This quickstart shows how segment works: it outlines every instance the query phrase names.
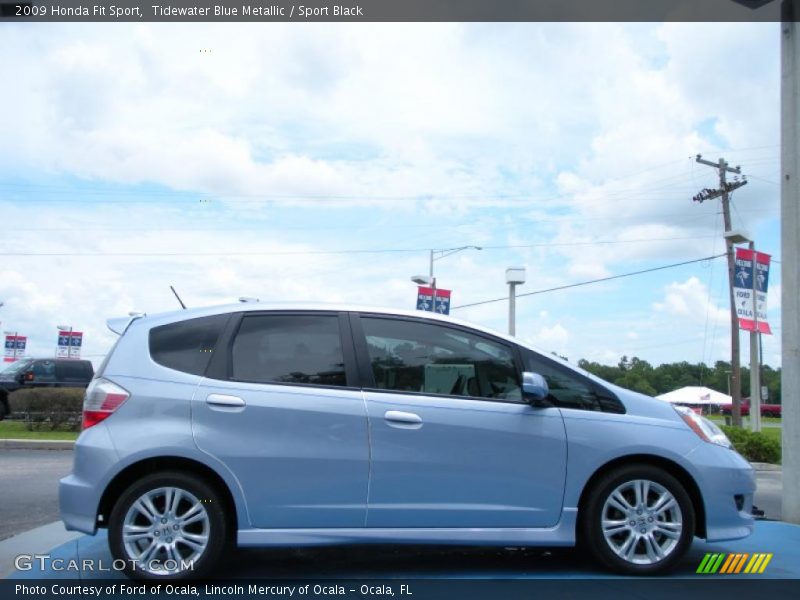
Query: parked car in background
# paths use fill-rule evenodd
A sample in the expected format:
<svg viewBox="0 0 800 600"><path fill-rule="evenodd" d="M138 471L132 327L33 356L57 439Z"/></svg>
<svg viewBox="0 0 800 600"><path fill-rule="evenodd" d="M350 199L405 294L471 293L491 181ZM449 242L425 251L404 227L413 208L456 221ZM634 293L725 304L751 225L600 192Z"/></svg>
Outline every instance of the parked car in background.
<svg viewBox="0 0 800 600"><path fill-rule="evenodd" d="M237 545L245 547L390 543L516 546L571 546L581 542L606 568L638 575L659 574L676 565L697 536L713 542L747 537L753 530L754 471L715 424L691 411L613 385L514 338L435 313L327 305L272 305L252 303L109 320L109 328L121 336L85 394L82 432L75 445L73 472L59 486L61 516L68 529L92 534L107 527L110 550L131 576L162 581L207 576Z"/></svg>
<svg viewBox="0 0 800 600"><path fill-rule="evenodd" d="M54 387L87 388L94 374L92 361L60 358L25 358L12 363L7 368L0 372L0 420L4 419L10 412L9 395L16 390L40 387Z"/></svg>
<svg viewBox="0 0 800 600"><path fill-rule="evenodd" d="M780 418L782 414L781 410L782 404L763 404L762 402L760 411L762 417L773 417ZM747 401L743 401L741 405L741 416L749 416L750 412L750 403ZM725 415L732 415L732 404L729 403L721 405L721 412Z"/></svg>

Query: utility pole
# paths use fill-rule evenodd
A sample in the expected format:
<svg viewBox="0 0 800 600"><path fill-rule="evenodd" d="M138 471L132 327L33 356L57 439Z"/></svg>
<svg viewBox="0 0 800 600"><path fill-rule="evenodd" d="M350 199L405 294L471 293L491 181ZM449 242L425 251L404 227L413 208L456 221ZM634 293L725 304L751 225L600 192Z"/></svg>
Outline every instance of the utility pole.
<svg viewBox="0 0 800 600"><path fill-rule="evenodd" d="M732 407L732 424L741 428L741 380L739 331L734 294L735 261L733 240L726 237L726 247L729 281L729 292L731 327L731 385ZM711 189L705 188L692 199L698 203L721 197L725 233L731 232L730 200L729 195L732 191L746 184L746 179L735 181L729 184L727 180L727 172L738 175L742 172L739 166L731 168L723 157L717 162L704 160L699 153L696 157L696 162L718 169L719 178L719 189Z"/></svg>

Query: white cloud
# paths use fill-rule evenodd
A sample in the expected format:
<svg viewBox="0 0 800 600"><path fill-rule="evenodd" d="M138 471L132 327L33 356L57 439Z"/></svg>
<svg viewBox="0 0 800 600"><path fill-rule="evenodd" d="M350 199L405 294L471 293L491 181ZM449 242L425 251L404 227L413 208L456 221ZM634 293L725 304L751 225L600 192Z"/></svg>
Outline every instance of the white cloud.
<svg viewBox="0 0 800 600"><path fill-rule="evenodd" d="M676 317L684 321L695 323L703 323L708 322L720 324L730 322L730 313L728 309L719 307L710 300L708 287L696 277L692 276L683 282L673 282L666 286L663 301L652 304L655 311L661 312L671 317Z"/></svg>
<svg viewBox="0 0 800 600"><path fill-rule="evenodd" d="M414 293L408 275L426 270L425 252L388 255L283 255L240 257L201 256L212 251L314 252L346 248L534 245L539 247L462 253L436 265L443 286L454 289L454 305L505 296L504 268L514 263L528 266L527 292L607 276L646 262L665 263L717 253L720 245L717 206L692 204L691 195L714 180L714 172L689 160L693 153L766 146L768 150L734 153L730 159L769 168L777 129L778 53L777 24L443 24L133 25L8 25L0 42L11 85L0 96L0 110L9 115L0 136L0 213L4 223L24 224L30 231L10 231L0 245L0 254L22 248L45 252L185 252L190 256L69 258L3 257L0 299L8 301L0 316L48 340L56 322L88 322L87 351L102 353L109 340L101 319L133 309L162 310L176 306L167 285L174 284L190 304L217 302L243 295L292 299L331 299L408 306ZM575 314L568 299L615 293L622 299L641 292L622 279L609 286L578 288L557 296L535 296L520 302L519 325L561 353L569 349L570 332L596 330L595 303ZM725 317L697 278L669 285L655 311L695 323ZM777 193L754 182L735 194L736 218L759 220L777 203ZM505 330L505 305L497 302L454 313ZM579 356L602 356L625 341L599 339L577 348ZM114 204L132 199L137 183L156 184L143 205ZM66 243L47 228L74 227L76 240ZM735 95L730 74L716 66L736 60ZM199 207L188 189L214 201ZM109 201L84 208L80 199Z"/></svg>
<svg viewBox="0 0 800 600"><path fill-rule="evenodd" d="M540 349L556 353L562 355L568 354L568 350L570 337L569 331L559 323L553 325L541 327L533 336L523 336Z"/></svg>

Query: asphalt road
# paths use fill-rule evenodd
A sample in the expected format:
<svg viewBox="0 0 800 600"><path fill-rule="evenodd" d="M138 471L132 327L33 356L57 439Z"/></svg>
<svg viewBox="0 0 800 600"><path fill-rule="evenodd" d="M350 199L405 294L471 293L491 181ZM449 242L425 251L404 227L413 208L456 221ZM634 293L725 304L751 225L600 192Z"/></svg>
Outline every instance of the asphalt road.
<svg viewBox="0 0 800 600"><path fill-rule="evenodd" d="M59 520L57 493L58 480L71 472L73 451L33 450L12 450L2 449L0 453L0 540L51 522ZM765 518L779 520L781 515L781 471L757 471L758 486L754 504L765 511Z"/></svg>
<svg viewBox="0 0 800 600"><path fill-rule="evenodd" d="M0 453L0 540L54 521L59 520L57 493L58 480L71 472L73 451L43 450L24 450L2 449Z"/></svg>
<svg viewBox="0 0 800 600"><path fill-rule="evenodd" d="M757 471L757 491L754 500L754 504L761 510L765 510L765 518L776 520L781 520L782 471Z"/></svg>

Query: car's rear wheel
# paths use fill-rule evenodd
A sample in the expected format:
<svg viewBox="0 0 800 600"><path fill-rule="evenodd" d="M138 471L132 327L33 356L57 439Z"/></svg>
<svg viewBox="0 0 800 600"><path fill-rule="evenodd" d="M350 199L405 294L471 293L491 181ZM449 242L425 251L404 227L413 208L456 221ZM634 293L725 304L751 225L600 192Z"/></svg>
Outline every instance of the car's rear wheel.
<svg viewBox="0 0 800 600"><path fill-rule="evenodd" d="M125 571L129 576L140 579L174 580L207 576L219 566L229 542L229 531L220 494L203 479L194 475L180 472L164 472L150 475L129 486L120 496L111 513L109 521L109 545L114 558L125 562Z"/></svg>
<svg viewBox="0 0 800 600"><path fill-rule="evenodd" d="M615 470L601 478L593 488L583 509L582 521L584 541L595 558L608 567L618 572L642 575L662 573L674 567L687 550L694 536L695 520L691 499L680 482L664 470L648 465L633 465Z"/></svg>

